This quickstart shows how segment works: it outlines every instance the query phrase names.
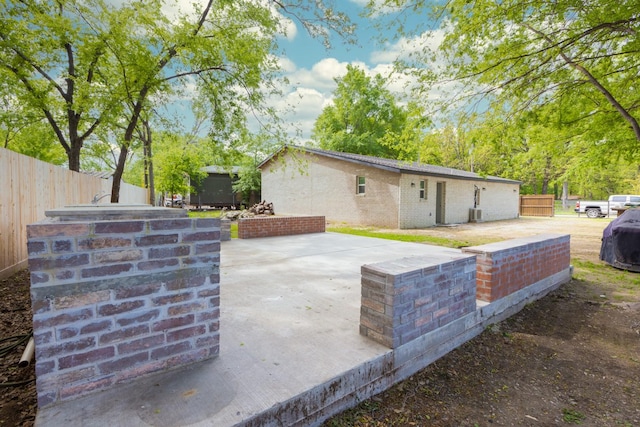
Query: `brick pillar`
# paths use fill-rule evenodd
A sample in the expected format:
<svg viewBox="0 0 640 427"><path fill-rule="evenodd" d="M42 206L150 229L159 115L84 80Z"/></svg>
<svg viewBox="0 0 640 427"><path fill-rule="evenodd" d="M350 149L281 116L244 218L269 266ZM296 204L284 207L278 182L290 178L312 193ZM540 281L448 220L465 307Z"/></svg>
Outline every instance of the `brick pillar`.
<svg viewBox="0 0 640 427"><path fill-rule="evenodd" d="M231 222L230 220L225 218L221 220L220 229L221 227L220 234L220 240L223 241L230 241L231 239Z"/></svg>
<svg viewBox="0 0 640 427"><path fill-rule="evenodd" d="M476 265L474 256L462 255L455 257L434 255L429 257L412 257L362 266L362 296L360 326L361 334L391 348L396 348L463 316L474 311L476 307Z"/></svg>
<svg viewBox="0 0 640 427"><path fill-rule="evenodd" d="M184 210L149 207L119 207L115 205L69 208L47 212L48 219L27 227L31 292L33 311L38 402L40 407L128 381L145 374L173 368L217 356L219 352L219 277L220 221L216 219L189 219Z"/></svg>

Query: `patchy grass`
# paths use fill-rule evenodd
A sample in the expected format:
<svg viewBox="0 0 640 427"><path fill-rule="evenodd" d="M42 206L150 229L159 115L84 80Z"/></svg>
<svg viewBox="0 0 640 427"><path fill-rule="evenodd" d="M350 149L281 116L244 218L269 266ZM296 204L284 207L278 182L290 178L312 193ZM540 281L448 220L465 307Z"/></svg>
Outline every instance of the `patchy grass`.
<svg viewBox="0 0 640 427"><path fill-rule="evenodd" d="M216 218L220 217L223 211L221 210L208 210L204 211L189 211L188 214L190 218Z"/></svg>
<svg viewBox="0 0 640 427"><path fill-rule="evenodd" d="M363 236L457 248L480 245L508 239L512 228L508 227L496 233L488 227L508 225L510 221L503 223L470 225L450 228L439 227L411 230L403 230L372 227L359 227L344 223L332 223L327 226L327 231ZM640 301L640 274L616 269L599 260L595 251L581 250L572 255L571 263L574 267L573 279L584 283L584 291L591 300L616 302L627 301ZM517 220L521 228L531 229L531 234L546 232L547 224L557 224L548 232L570 232L572 236L571 247L584 248L599 245L602 230L611 219L592 219L567 216L568 217L542 218L529 217ZM598 289L592 289L591 283L598 283ZM587 236L590 240L588 243L584 241Z"/></svg>
<svg viewBox="0 0 640 427"><path fill-rule="evenodd" d="M627 301L640 300L640 276L638 273L617 269L603 262L594 262L577 258L573 258L571 262L574 267L573 279L588 283L598 283L600 291L604 290L606 294L601 294L608 298L618 301Z"/></svg>
<svg viewBox="0 0 640 427"><path fill-rule="evenodd" d="M586 417L584 414L578 411L571 409L564 408L562 412L563 412L563 420L565 423L580 424Z"/></svg>
<svg viewBox="0 0 640 427"><path fill-rule="evenodd" d="M346 234L386 239L406 242L431 244L439 246L455 248L467 247L472 245L467 241L463 241L426 235L410 234L398 232L394 232L373 228L357 228L345 226L332 226L327 227L327 231Z"/></svg>
<svg viewBox="0 0 640 427"><path fill-rule="evenodd" d="M561 200L557 200L556 199L554 208L555 210L555 214L558 215L566 215L570 214L577 215L574 210L576 202L575 200L570 200L567 205L567 209L563 209L562 202Z"/></svg>

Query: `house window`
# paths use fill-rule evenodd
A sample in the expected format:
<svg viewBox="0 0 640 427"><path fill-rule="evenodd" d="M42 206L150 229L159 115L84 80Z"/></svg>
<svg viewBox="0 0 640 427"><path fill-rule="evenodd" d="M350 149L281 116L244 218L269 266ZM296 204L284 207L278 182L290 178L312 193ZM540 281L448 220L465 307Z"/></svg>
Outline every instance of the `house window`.
<svg viewBox="0 0 640 427"><path fill-rule="evenodd" d="M363 176L357 176L357 194L365 194L365 177Z"/></svg>
<svg viewBox="0 0 640 427"><path fill-rule="evenodd" d="M424 180L420 180L419 183L419 198L422 199L426 199L426 181Z"/></svg>

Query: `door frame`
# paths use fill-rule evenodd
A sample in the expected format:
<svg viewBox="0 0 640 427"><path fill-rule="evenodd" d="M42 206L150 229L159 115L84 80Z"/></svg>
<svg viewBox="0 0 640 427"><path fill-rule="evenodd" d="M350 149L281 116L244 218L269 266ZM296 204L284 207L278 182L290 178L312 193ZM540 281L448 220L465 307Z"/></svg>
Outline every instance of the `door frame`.
<svg viewBox="0 0 640 427"><path fill-rule="evenodd" d="M436 187L436 224L446 224L446 202L446 182L442 181L438 181Z"/></svg>

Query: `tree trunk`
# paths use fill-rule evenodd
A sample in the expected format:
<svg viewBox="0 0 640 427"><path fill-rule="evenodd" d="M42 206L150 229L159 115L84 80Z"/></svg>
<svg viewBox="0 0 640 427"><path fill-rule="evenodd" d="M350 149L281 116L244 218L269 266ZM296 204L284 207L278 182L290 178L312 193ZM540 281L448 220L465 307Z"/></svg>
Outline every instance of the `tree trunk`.
<svg viewBox="0 0 640 427"><path fill-rule="evenodd" d="M121 184L121 182L128 153L128 146L122 143L120 153L115 171L113 177L112 189L111 194L111 203L119 203L119 195Z"/></svg>
<svg viewBox="0 0 640 427"><path fill-rule="evenodd" d="M152 134L148 120L143 120L144 131L139 133L143 142L144 158L145 182L145 186L149 191L149 205L155 206L156 201L155 196L154 173L153 168L152 145Z"/></svg>
<svg viewBox="0 0 640 427"><path fill-rule="evenodd" d="M70 170L78 172L80 171L80 157L82 145L83 145L81 140L73 140L70 144L68 150L66 150L67 155L68 159L69 169Z"/></svg>
<svg viewBox="0 0 640 427"><path fill-rule="evenodd" d="M562 203L563 209L567 209L568 205L568 181L563 181L562 190Z"/></svg>
<svg viewBox="0 0 640 427"><path fill-rule="evenodd" d="M548 194L549 181L547 176L546 175L543 179L541 191L541 194Z"/></svg>
<svg viewBox="0 0 640 427"><path fill-rule="evenodd" d="M546 165L543 174L543 180L542 185L541 194L549 194L550 175L551 167L551 158L547 156L546 161Z"/></svg>

